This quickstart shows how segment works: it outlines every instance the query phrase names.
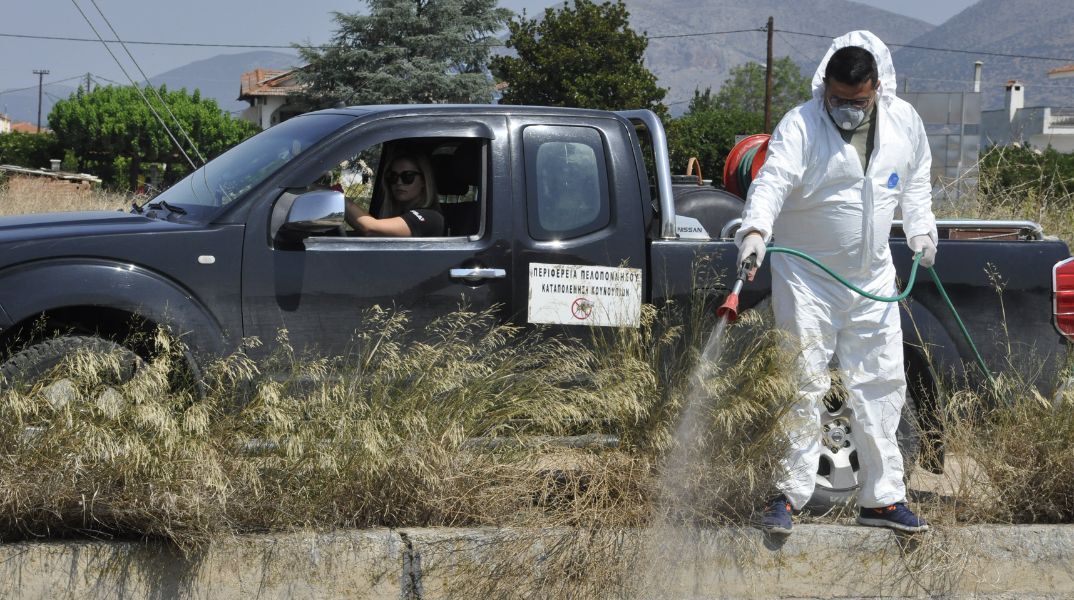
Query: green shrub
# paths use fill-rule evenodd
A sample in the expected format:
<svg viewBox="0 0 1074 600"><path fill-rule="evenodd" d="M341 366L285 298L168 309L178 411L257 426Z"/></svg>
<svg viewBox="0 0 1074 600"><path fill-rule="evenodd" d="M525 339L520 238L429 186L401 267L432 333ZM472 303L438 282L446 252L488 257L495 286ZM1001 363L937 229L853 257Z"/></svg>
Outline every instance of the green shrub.
<svg viewBox="0 0 1074 600"><path fill-rule="evenodd" d="M1060 153L1050 147L1044 150L1021 146L1010 146L1001 148L993 148L983 154L979 165L980 177L980 192L986 205L1005 203L1019 200L1028 203L1041 212L1054 208L1061 211L1070 209L1074 200L1074 154Z"/></svg>
<svg viewBox="0 0 1074 600"><path fill-rule="evenodd" d="M31 168L48 168L50 159L57 158L59 150L54 134L48 132L37 134L17 132L13 132L0 135L0 164L7 164Z"/></svg>

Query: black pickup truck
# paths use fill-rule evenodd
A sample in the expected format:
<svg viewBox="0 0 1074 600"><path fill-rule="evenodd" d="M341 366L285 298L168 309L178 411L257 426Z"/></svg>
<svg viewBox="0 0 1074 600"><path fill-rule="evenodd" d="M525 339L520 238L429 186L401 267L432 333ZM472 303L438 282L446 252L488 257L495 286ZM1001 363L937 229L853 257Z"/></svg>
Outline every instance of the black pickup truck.
<svg viewBox="0 0 1074 600"><path fill-rule="evenodd" d="M0 367L7 378L38 372L69 351L127 344L132 335L164 326L188 342L192 372L254 335L269 344L285 328L293 346L328 353L345 352L366 308L376 305L406 308L417 322L455 310L463 300L470 308L496 310L504 321L571 326L637 326L641 303L687 302L695 286L728 287L737 253L731 238L742 200L709 186L675 184L669 171L665 133L658 119L649 111L611 112L539 107L412 105L327 110L296 117L257 135L215 159L142 207L133 211L26 215L0 219ZM1045 236L1033 222L940 222L939 272L991 369L1022 368L1049 390L1059 380L1074 316L1074 271L1066 244ZM378 207L386 159L406 146L431 156L447 235L434 238L358 237L344 228L344 202L356 199ZM905 314L907 368L919 406L936 393L937 374L975 379L970 352L931 282L921 281ZM855 485L853 450L839 443L824 454L820 488L836 491ZM743 311L765 301L769 275L764 269L741 297ZM907 278L911 257L896 223L890 243L901 278ZM719 276L708 282L693 271L699 256L707 256ZM348 199L329 182L351 182ZM828 419L835 429L845 420L836 409Z"/></svg>

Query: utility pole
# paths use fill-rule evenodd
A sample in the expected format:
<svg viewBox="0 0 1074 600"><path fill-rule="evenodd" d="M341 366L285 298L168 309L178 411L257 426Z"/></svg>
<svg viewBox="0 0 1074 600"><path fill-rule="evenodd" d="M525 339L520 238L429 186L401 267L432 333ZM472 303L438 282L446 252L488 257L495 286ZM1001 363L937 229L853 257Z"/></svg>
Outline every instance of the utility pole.
<svg viewBox="0 0 1074 600"><path fill-rule="evenodd" d="M87 72L85 76L86 80L85 93L89 93L90 92L91 84L91 73Z"/></svg>
<svg viewBox="0 0 1074 600"><path fill-rule="evenodd" d="M767 51L765 81L764 118L764 132L770 134L772 130L771 121L772 88L773 86L773 27L774 18L770 16L767 23Z"/></svg>
<svg viewBox="0 0 1074 600"><path fill-rule="evenodd" d="M51 72L49 70L41 69L32 71L39 76L39 95L38 100L37 123L37 133L40 133L41 129L41 114L42 106L43 84L43 77Z"/></svg>

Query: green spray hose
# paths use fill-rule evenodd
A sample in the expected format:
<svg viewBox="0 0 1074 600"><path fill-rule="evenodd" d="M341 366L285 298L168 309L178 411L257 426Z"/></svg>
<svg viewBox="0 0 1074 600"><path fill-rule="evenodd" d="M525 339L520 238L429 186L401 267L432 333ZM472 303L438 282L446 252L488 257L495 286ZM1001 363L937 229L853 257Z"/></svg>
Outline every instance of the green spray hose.
<svg viewBox="0 0 1074 600"><path fill-rule="evenodd" d="M753 176L752 167L755 157L761 148L760 144L751 148L745 152L739 161L735 174L739 190L748 190L752 181Z"/></svg>
<svg viewBox="0 0 1074 600"><path fill-rule="evenodd" d="M918 253L914 255L910 276L904 291L893 297L885 297L872 294L856 286L814 258L800 251L790 248L771 246L767 248L767 253L783 253L793 255L809 262L821 269L844 286L862 296L875 301L884 302L898 302L906 298L911 292L915 283L917 271L922 254ZM931 267L927 268L941 296L954 317L964 338L973 351L978 365L987 377L994 390L996 383L972 338L945 290L936 271Z"/></svg>

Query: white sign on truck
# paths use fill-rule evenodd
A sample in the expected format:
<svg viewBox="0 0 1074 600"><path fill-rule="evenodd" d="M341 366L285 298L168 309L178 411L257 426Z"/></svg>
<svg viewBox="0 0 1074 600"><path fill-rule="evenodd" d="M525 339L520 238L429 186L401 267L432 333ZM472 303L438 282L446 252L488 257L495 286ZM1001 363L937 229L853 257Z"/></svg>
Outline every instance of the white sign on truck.
<svg viewBox="0 0 1074 600"><path fill-rule="evenodd" d="M528 322L538 324L608 326L623 326L638 327L640 323L642 270L633 268L532 263L529 268Z"/></svg>

